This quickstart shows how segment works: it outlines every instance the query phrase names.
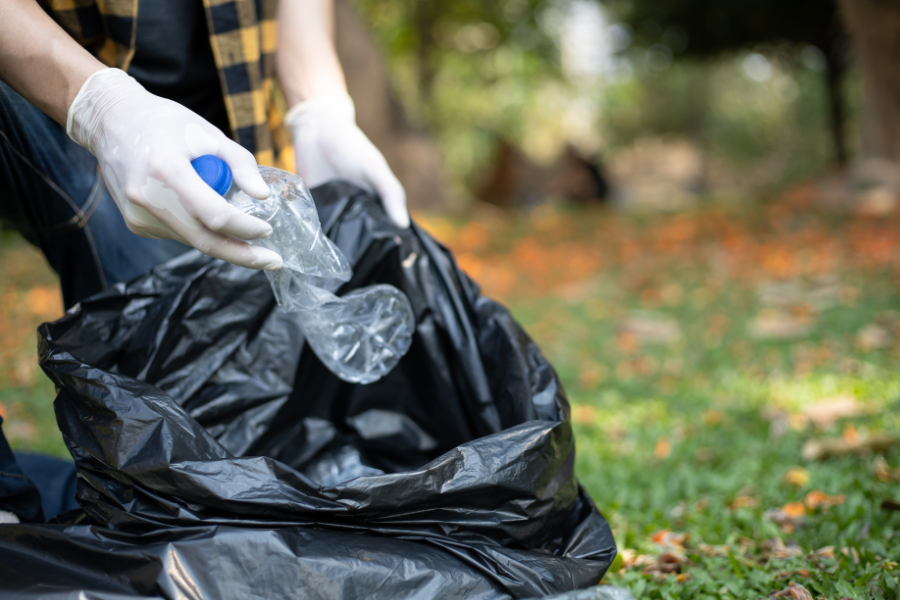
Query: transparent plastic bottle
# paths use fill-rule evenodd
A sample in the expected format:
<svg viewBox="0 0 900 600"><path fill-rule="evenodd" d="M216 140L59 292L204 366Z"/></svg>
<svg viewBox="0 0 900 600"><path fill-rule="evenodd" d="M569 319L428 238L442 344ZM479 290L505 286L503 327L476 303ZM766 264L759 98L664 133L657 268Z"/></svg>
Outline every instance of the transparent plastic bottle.
<svg viewBox="0 0 900 600"><path fill-rule="evenodd" d="M282 256L284 265L280 271L266 271L278 304L287 312L296 313L307 342L326 367L345 381L364 384L376 381L392 370L410 347L415 327L413 311L405 294L393 286L381 284L355 290L341 297L334 294L343 282L349 281L353 271L341 250L324 234L310 192L300 177L274 168L260 167L260 172L273 194L263 201L251 198L235 187L230 170L222 160L207 154L193 161L194 168L201 177L233 205L248 214L268 222L274 231L269 238L254 240L249 243L272 250Z"/></svg>

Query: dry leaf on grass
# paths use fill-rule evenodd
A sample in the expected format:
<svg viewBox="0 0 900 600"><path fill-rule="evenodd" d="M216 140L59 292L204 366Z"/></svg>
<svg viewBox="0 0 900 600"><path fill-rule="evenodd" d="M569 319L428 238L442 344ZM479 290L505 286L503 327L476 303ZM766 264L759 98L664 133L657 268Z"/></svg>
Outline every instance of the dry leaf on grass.
<svg viewBox="0 0 900 600"><path fill-rule="evenodd" d="M658 545L664 550L674 550L680 552L685 551L685 544L689 538L688 534L678 533L666 529L656 532L651 536L651 540Z"/></svg>
<svg viewBox="0 0 900 600"><path fill-rule="evenodd" d="M655 458L662 460L667 458L671 453L672 448L671 444L668 440L664 438L659 438L656 443L654 450L654 454Z"/></svg>
<svg viewBox="0 0 900 600"><path fill-rule="evenodd" d="M800 488L808 485L810 477L808 471L802 467L796 466L788 469L783 476L783 481L796 487Z"/></svg>
<svg viewBox="0 0 900 600"><path fill-rule="evenodd" d="M888 347L892 344L893 338L890 330L877 324L869 324L862 328L857 334L855 340L855 347L861 351L866 352L878 349L883 349Z"/></svg>
<svg viewBox="0 0 900 600"><path fill-rule="evenodd" d="M751 337L761 340L787 340L800 338L809 334L812 330L812 322L810 318L805 316L799 317L778 311L764 311L750 324L749 333Z"/></svg>
<svg viewBox="0 0 900 600"><path fill-rule="evenodd" d="M757 502L755 498L749 496L739 495L729 504L729 509L734 510L741 508L752 508L757 506Z"/></svg>
<svg viewBox="0 0 900 600"><path fill-rule="evenodd" d="M890 434L870 434L866 435L858 435L854 441L848 441L845 437L814 440L807 441L802 448L801 455L804 460L824 460L830 458L851 455L861 455L882 452L900 443L900 438Z"/></svg>
<svg viewBox="0 0 900 600"><path fill-rule="evenodd" d="M619 554L622 558L622 564L624 568L642 567L651 564L656 561L651 556L638 554L636 550L628 548L620 550Z"/></svg>
<svg viewBox="0 0 900 600"><path fill-rule="evenodd" d="M723 557L728 556L729 549L729 545L711 545L701 542L697 547L701 554L710 557Z"/></svg>
<svg viewBox="0 0 900 600"><path fill-rule="evenodd" d="M572 405L572 421L578 424L588 424L596 421L597 416L597 412L595 408L589 405L582 404Z"/></svg>
<svg viewBox="0 0 900 600"><path fill-rule="evenodd" d="M654 563L645 567L642 571L643 574L665 574L682 573L682 568L686 561L683 556L673 553L667 552L659 555Z"/></svg>
<svg viewBox="0 0 900 600"><path fill-rule="evenodd" d="M819 509L824 510L842 504L846 501L846 495L843 494L835 496L831 496L818 490L813 490L807 494L802 504L808 509L812 511Z"/></svg>
<svg viewBox="0 0 900 600"><path fill-rule="evenodd" d="M801 414L819 428L828 428L839 420L859 416L871 411L851 395L840 395L821 399L802 408Z"/></svg>
<svg viewBox="0 0 900 600"><path fill-rule="evenodd" d="M781 510L788 519L798 519L806 515L806 507L803 502L791 502L784 505Z"/></svg>
<svg viewBox="0 0 900 600"><path fill-rule="evenodd" d="M639 343L654 344L665 344L679 340L682 336L680 325L673 319L660 315L649 313L640 313L630 317L619 324L620 335L632 335Z"/></svg>
<svg viewBox="0 0 900 600"><path fill-rule="evenodd" d="M844 428L842 435L843 438L848 444L855 445L859 443L860 437L859 433L853 424L847 423Z"/></svg>
<svg viewBox="0 0 900 600"><path fill-rule="evenodd" d="M845 556L852 558L856 564L860 564L860 559L858 551L854 548L850 547L843 547L840 552Z"/></svg>
<svg viewBox="0 0 900 600"><path fill-rule="evenodd" d="M780 579L786 579L795 576L806 578L810 578L810 573L808 569L798 569L794 570L781 571L775 574Z"/></svg>
<svg viewBox="0 0 900 600"><path fill-rule="evenodd" d="M900 481L900 468L891 468L883 456L880 455L876 457L873 467L874 474L880 481L888 483Z"/></svg>
<svg viewBox="0 0 900 600"><path fill-rule="evenodd" d="M776 537L772 540L763 543L764 551L762 556L763 558L767 552L770 558L781 560L803 555L803 550L795 543L784 544L781 538Z"/></svg>
<svg viewBox="0 0 900 600"><path fill-rule="evenodd" d="M714 427L719 425L723 422L723 417L722 413L714 409L711 409L704 412L701 417L704 424L708 427Z"/></svg>
<svg viewBox="0 0 900 600"><path fill-rule="evenodd" d="M4 422L3 428L6 437L11 443L25 445L34 444L37 440L38 434L38 430L33 417L28 415L15 416Z"/></svg>
<svg viewBox="0 0 900 600"><path fill-rule="evenodd" d="M794 582L790 582L788 587L774 594L773 597L780 598L788 598L792 600L813 600L813 597L809 591L803 586Z"/></svg>
<svg viewBox="0 0 900 600"><path fill-rule="evenodd" d="M782 531L789 534L794 533L801 522L806 513L805 507L800 503L789 503L788 511L783 507L766 510L763 516L768 519L780 527ZM795 506L790 505L799 505L799 507Z"/></svg>
<svg viewBox="0 0 900 600"><path fill-rule="evenodd" d="M839 281L833 280L822 281L815 285L804 285L801 281L774 282L770 281L761 283L757 289L760 301L767 306L787 307L797 305L809 304L820 310L840 305L842 297L842 288Z"/></svg>
<svg viewBox="0 0 900 600"><path fill-rule="evenodd" d="M871 413L873 408L864 404L851 395L841 395L819 399L803 407L800 412L792 413L782 408L768 407L763 410L762 416L770 422L770 437L779 438L790 430L799 431L805 430L810 423L821 429L826 429L832 426L838 421Z"/></svg>
<svg viewBox="0 0 900 600"><path fill-rule="evenodd" d="M580 387L586 390L592 390L597 389L606 377L607 369L603 365L597 364L590 364L583 367L583 369L579 375L579 381Z"/></svg>
<svg viewBox="0 0 900 600"><path fill-rule="evenodd" d="M888 186L883 184L867 189L865 189L855 194L855 212L859 215L873 217L883 217L890 214L895 211L899 202L897 194Z"/></svg>
<svg viewBox="0 0 900 600"><path fill-rule="evenodd" d="M809 418L802 414L798 413L790 413L785 410L772 407L768 407L763 410L762 414L763 418L770 422L769 434L771 438L776 439L781 437L790 430L801 431L805 429L809 422Z"/></svg>
<svg viewBox="0 0 900 600"><path fill-rule="evenodd" d="M826 510L831 507L842 504L846 501L846 495L832 496L814 489L806 495L803 501L790 502L779 508L771 509L765 512L764 516L779 526L785 533L793 533L800 524L805 516L818 510Z"/></svg>

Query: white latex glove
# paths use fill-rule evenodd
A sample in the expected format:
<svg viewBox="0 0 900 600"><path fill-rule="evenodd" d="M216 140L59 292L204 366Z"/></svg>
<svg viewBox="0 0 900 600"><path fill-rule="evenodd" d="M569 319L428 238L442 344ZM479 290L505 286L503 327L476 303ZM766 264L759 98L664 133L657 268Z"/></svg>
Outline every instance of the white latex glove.
<svg viewBox="0 0 900 600"><path fill-rule="evenodd" d="M383 155L357 126L355 120L355 108L352 100L347 94L326 94L317 96L296 105L288 111L285 120L293 135L297 172L310 188L334 180L346 180L380 196L388 216L399 226L405 228L409 226L409 218L406 206L406 194L400 182L392 172Z"/></svg>
<svg viewBox="0 0 900 600"><path fill-rule="evenodd" d="M67 132L72 139L89 150L98 159L104 179L130 230L143 237L175 239L198 249L205 254L248 268L276 270L282 267L282 258L270 250L240 242L272 235L272 226L233 207L198 176L191 165L192 160L204 154L214 154L226 162L232 171L235 184L251 197L262 199L271 194L251 153L224 135L221 131L187 108L147 92L138 82L119 69L99 70L84 83L68 112Z"/></svg>

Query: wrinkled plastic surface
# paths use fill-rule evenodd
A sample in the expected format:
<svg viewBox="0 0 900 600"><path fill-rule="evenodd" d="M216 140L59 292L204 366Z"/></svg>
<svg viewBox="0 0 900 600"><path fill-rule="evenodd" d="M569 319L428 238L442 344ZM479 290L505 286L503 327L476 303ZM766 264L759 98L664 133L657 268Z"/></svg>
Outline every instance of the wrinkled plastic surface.
<svg viewBox="0 0 900 600"><path fill-rule="evenodd" d="M394 285L408 296L418 324L411 350L385 378L365 387L344 382L331 373L307 347L298 321L278 308L264 275L190 252L128 285L119 285L87 301L60 321L40 327L40 366L57 385L56 418L79 470L79 511L62 518L62 525L0 525L0 596L33 598L84 591L87 597L390 599L464 598L478 600L543 597L597 585L616 554L610 527L574 477L574 444L568 401L551 365L503 307L481 296L476 285L457 269L449 253L415 225L404 231L391 225L376 200L346 184L319 187L316 196L325 229L354 267L346 291L374 284Z"/></svg>
<svg viewBox="0 0 900 600"><path fill-rule="evenodd" d="M266 271L278 303L285 311L296 313L308 344L330 370L345 381L367 384L379 379L395 367L410 346L416 323L406 295L390 285L377 285L356 289L341 298L331 293L352 277L352 270L343 253L323 232L314 202L302 179L290 173L267 167L260 167L260 172L272 191L270 199L258 200L238 191L229 195L229 202L244 212L267 222L274 228L272 237L250 241L282 256L285 265L278 271Z"/></svg>

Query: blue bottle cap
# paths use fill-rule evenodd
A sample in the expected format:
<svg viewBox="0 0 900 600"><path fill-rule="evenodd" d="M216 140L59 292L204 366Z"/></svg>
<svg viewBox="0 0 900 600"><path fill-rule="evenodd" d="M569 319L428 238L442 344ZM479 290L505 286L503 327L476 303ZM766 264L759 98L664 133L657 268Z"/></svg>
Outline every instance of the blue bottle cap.
<svg viewBox="0 0 900 600"><path fill-rule="evenodd" d="M220 195L224 196L229 190L232 184L233 178L231 171L227 164L221 159L213 155L203 155L192 161L192 165L197 174Z"/></svg>

